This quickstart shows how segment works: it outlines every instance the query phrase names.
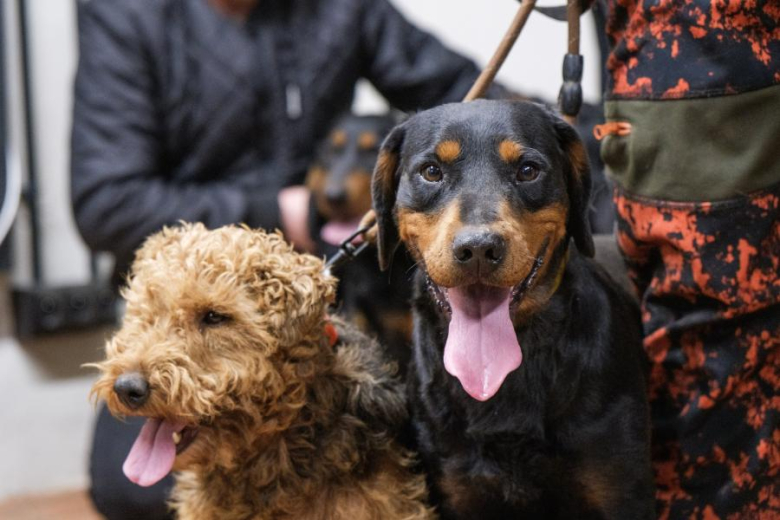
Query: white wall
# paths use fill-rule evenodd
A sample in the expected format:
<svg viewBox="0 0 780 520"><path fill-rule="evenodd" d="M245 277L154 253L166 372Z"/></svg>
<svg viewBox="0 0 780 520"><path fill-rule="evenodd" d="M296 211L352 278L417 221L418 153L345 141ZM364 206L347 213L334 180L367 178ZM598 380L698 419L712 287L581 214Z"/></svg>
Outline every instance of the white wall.
<svg viewBox="0 0 780 520"><path fill-rule="evenodd" d="M91 371L80 369L81 364L99 359L106 331L66 335L22 344L11 336L10 279L0 276L0 500L6 496L87 487L87 459L94 413L87 397L93 378ZM40 186L41 229L43 242L45 281L52 284L80 283L88 278L87 253L74 228L68 200L68 157L72 78L76 56L74 2L69 0L26 0L31 25L31 58L33 62L34 92ZM9 77L7 106L10 126L8 167L26 170L26 163L22 148L24 141L18 44L5 47ZM17 284L28 284L31 278L26 220L21 217L15 230L15 267L13 278ZM2 0L9 42L18 42L16 0Z"/></svg>
<svg viewBox="0 0 780 520"><path fill-rule="evenodd" d="M79 365L97 359L106 331L56 337L23 345L9 335L8 281L0 278L0 498L19 493L42 492L87 486L86 462L94 413L86 398L93 376ZM38 156L41 185L42 232L44 240L44 269L46 281L53 284L78 283L87 278L87 253L74 228L69 205L68 156L72 76L76 60L74 6L73 0L28 0L31 33ZM487 62L518 7L513 0L394 0L398 7L408 18L440 37L443 41L482 64ZM524 93L555 100L560 84L561 62L566 40L566 26L534 13L498 78L502 83ZM25 160L20 153L22 138L17 47L6 48L12 83L9 108L15 130L12 134L10 167L24 168ZM597 99L596 47L590 23L583 23L586 60L585 98ZM29 255L25 248L25 229L17 229L18 255L14 278L18 282L30 281ZM356 108L362 112L376 112L384 106L370 87L360 87ZM16 0L3 0L7 25L15 19Z"/></svg>
<svg viewBox="0 0 780 520"><path fill-rule="evenodd" d="M75 0L27 0L29 21L34 24L31 32L31 60L34 65L33 74L35 109L35 126L38 151L38 170L46 181L40 185L41 229L45 251L43 269L48 283L59 284L85 282L89 277L88 253L77 234L69 204L69 155L72 102L71 86L76 65L77 51Z"/></svg>
<svg viewBox="0 0 780 520"><path fill-rule="evenodd" d="M483 65L488 62L518 9L518 3L513 0L391 0L406 17L420 27L435 35L453 49ZM567 48L567 28L565 23L552 20L534 11L529 18L527 24L497 77L502 84L525 95L534 95L550 101L556 100L562 81L562 60ZM594 102L600 99L597 42L591 16L587 13L581 24L581 51L585 58L585 69L582 83L585 99ZM369 86L361 86L357 100L357 111L371 113L380 111L386 106ZM540 1L539 5L563 5L565 1Z"/></svg>

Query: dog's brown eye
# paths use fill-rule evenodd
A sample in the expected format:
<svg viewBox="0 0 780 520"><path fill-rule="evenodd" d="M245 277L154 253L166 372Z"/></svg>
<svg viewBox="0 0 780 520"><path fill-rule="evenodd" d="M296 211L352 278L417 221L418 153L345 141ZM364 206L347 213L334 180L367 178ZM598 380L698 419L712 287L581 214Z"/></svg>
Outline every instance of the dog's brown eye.
<svg viewBox="0 0 780 520"><path fill-rule="evenodd" d="M213 311L208 311L202 315L201 322L205 325L210 326L214 326L219 325L229 320L230 318L229 316Z"/></svg>
<svg viewBox="0 0 780 520"><path fill-rule="evenodd" d="M527 182L535 180L539 175L539 169L535 165L529 164L525 164L520 167L517 174L517 180L521 182Z"/></svg>
<svg viewBox="0 0 780 520"><path fill-rule="evenodd" d="M426 165L421 169L420 174L426 181L431 182L440 182L443 177L443 173L439 167L430 163L429 165Z"/></svg>

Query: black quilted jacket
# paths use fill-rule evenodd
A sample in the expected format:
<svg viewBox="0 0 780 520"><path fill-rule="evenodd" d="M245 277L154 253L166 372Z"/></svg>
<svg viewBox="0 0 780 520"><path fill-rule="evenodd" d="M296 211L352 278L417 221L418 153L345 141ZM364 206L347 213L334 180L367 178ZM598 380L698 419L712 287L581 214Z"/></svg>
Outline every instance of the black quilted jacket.
<svg viewBox="0 0 780 520"><path fill-rule="evenodd" d="M206 0L94 0L81 4L79 15L80 58L76 80L72 148L72 199L76 223L91 249L114 252L121 267L131 259L132 252L148 234L181 220L203 222L210 227L239 222L270 229L280 225L276 195L281 187L301 182L317 142L337 115L350 107L357 78L366 77L395 107L408 111L461 99L479 72L473 63L447 50L431 36L413 27L385 0L264 0L244 24L216 13Z"/></svg>

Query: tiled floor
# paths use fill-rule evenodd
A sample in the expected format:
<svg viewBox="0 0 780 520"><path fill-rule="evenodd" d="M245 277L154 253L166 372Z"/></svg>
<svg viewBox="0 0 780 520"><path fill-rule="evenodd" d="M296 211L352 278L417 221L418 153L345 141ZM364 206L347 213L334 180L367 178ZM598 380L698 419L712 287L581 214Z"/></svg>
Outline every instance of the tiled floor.
<svg viewBox="0 0 780 520"><path fill-rule="evenodd" d="M76 491L42 496L37 495L14 497L0 503L0 520L100 520L100 516L93 509L86 492Z"/></svg>

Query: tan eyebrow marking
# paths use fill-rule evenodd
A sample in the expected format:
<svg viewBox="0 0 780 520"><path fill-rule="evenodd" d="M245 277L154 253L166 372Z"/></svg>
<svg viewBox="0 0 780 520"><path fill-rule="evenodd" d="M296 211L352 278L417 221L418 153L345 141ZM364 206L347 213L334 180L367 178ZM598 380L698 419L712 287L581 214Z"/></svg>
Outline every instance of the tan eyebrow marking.
<svg viewBox="0 0 780 520"><path fill-rule="evenodd" d="M514 141L508 140L503 140L499 143L498 150L499 154L504 161L508 163L511 163L518 160L522 154L524 148L522 145Z"/></svg>
<svg viewBox="0 0 780 520"><path fill-rule="evenodd" d="M446 163L450 163L456 160L459 156L461 152L460 144L456 141L452 140L446 140L439 143L436 147L435 152L440 161Z"/></svg>
<svg viewBox="0 0 780 520"><path fill-rule="evenodd" d="M358 145L360 149L366 150L370 150L376 147L378 142L378 138L376 134L370 131L366 131L361 133L358 137Z"/></svg>
<svg viewBox="0 0 780 520"><path fill-rule="evenodd" d="M345 131L341 130L337 130L332 133L330 138L331 142L334 146L339 147L344 146L347 142L347 135Z"/></svg>

